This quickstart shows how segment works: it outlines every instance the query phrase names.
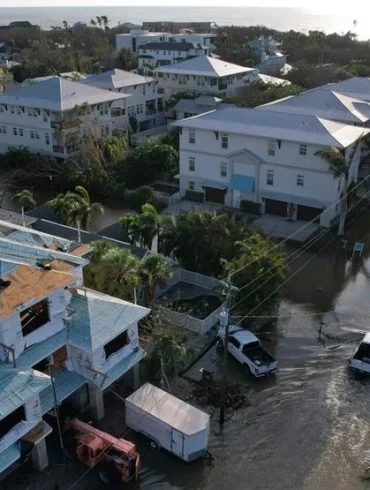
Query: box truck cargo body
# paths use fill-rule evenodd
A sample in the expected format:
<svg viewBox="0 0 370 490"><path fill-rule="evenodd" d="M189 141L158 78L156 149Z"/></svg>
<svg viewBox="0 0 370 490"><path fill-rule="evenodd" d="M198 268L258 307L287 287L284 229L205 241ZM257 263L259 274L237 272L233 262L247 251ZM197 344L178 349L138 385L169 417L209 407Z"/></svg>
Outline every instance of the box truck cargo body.
<svg viewBox="0 0 370 490"><path fill-rule="evenodd" d="M207 451L210 420L209 415L151 384L147 383L126 399L125 407L126 413L126 425L130 428L145 435L161 447L188 462L192 461L204 455Z"/></svg>

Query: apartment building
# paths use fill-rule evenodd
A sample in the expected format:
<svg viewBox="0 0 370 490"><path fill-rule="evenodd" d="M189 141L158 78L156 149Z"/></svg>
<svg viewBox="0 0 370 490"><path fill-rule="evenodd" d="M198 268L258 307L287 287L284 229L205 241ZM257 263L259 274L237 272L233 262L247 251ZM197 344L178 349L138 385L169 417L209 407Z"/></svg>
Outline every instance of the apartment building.
<svg viewBox="0 0 370 490"><path fill-rule="evenodd" d="M112 103L112 115L115 122L115 127L126 129L128 124L131 122L133 117L136 121L136 132L139 133L149 131L165 124L166 120L163 91L158 90L158 80L152 77L146 77L130 72L118 69L114 69L100 74L88 76L82 83L85 85L99 89L110 91L118 96L120 93L124 97L129 97L126 102L127 107L123 106L119 100Z"/></svg>
<svg viewBox="0 0 370 490"><path fill-rule="evenodd" d="M258 73L254 68L243 67L218 59L207 56L198 56L178 63L158 68L153 70L160 81L160 88L162 86L167 97L179 92L192 91L201 94L214 96L221 95L229 96L235 93L239 89L247 84L250 79Z"/></svg>
<svg viewBox="0 0 370 490"><path fill-rule="evenodd" d="M60 158L67 158L77 150L76 142L82 135L89 131L99 138L104 134L112 134L116 128L115 120L117 106L125 112L128 94L111 92L92 86L85 85L55 76L37 83L33 83L18 90L0 94L0 153L6 152L9 147L27 147L32 151L41 153Z"/></svg>
<svg viewBox="0 0 370 490"><path fill-rule="evenodd" d="M327 226L340 212L338 203L344 184L343 179L334 177L328 163L317 155L317 151L332 147L340 149L352 162L349 172L351 181L357 180L361 151L360 145L351 159L353 144L370 130L311 115L288 114L271 110L249 109L230 107L188 118L174 123L180 130L180 193L184 196L188 189L203 193L205 201L215 202L239 209L242 200L255 202L261 214L268 213L308 221L317 218L322 226Z"/></svg>
<svg viewBox="0 0 370 490"><path fill-rule="evenodd" d="M167 30L172 32L177 31L181 29L187 30L191 30L197 32L207 32L217 27L214 22L194 22L188 21L184 22L174 21L151 21L147 22L142 22L142 29L147 29L160 31Z"/></svg>
<svg viewBox="0 0 370 490"><path fill-rule="evenodd" d="M166 42L187 43L199 44L206 47L211 51L215 48L215 43L218 36L214 33L205 33L185 32L174 34L170 32L158 32L142 29L138 29L134 30L131 30L130 33L116 35L116 50L118 51L123 48L130 49L134 52L138 52L139 48L149 43L162 43Z"/></svg>
<svg viewBox="0 0 370 490"><path fill-rule="evenodd" d="M88 261L85 257L90 250L90 246L52 236L44 233L1 221L0 254L0 477L30 450L35 468L42 470L48 466L46 438L53 429L42 419L46 413L53 413L55 406L67 402L72 404L79 412L89 408L93 418L99 420L104 414L104 390L117 380L123 377L127 383L134 384L138 382L138 364L145 355L138 341L137 322L149 313L148 309L84 288L82 270Z"/></svg>
<svg viewBox="0 0 370 490"><path fill-rule="evenodd" d="M165 66L198 56L211 54L209 48L200 44L184 42L170 42L156 43L150 42L152 43L144 44L137 49L139 67L152 69L161 66Z"/></svg>

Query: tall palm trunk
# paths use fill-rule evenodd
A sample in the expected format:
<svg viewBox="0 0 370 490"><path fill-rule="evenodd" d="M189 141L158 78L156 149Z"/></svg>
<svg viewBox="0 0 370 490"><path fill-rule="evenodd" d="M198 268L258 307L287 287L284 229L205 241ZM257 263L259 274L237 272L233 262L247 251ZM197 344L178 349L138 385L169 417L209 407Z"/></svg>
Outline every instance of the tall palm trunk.
<svg viewBox="0 0 370 490"><path fill-rule="evenodd" d="M344 188L343 191L340 202L341 213L340 215L338 233L339 236L343 236L345 233L345 227L347 215L348 207L348 178L345 178Z"/></svg>

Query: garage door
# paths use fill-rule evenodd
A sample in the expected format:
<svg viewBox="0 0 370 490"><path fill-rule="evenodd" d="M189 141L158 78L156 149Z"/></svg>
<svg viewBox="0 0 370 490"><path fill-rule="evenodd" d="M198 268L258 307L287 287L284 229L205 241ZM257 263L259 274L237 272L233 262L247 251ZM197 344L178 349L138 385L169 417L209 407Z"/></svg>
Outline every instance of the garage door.
<svg viewBox="0 0 370 490"><path fill-rule="evenodd" d="M287 202L274 200L270 199L266 199L265 202L265 213L281 216L286 217L287 215Z"/></svg>
<svg viewBox="0 0 370 490"><path fill-rule="evenodd" d="M322 209L306 206L302 205L298 205L297 212L297 219L300 220L305 221L309 221L316 220L316 222L319 222L320 214L322 213Z"/></svg>
<svg viewBox="0 0 370 490"><path fill-rule="evenodd" d="M225 200L225 190L218 189L210 187L205 187L205 201L217 203L222 204L224 204Z"/></svg>

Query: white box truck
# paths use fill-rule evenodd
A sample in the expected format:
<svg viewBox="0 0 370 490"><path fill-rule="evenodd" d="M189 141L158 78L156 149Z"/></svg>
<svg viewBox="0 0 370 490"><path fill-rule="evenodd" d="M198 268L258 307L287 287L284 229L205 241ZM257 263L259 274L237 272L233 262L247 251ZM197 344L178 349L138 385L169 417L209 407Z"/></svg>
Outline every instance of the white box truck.
<svg viewBox="0 0 370 490"><path fill-rule="evenodd" d="M150 384L146 383L126 399L125 406L126 425L136 431L145 435L157 444L159 448L164 448L185 461L190 462L204 455L207 451L210 421L209 415L168 393Z"/></svg>
<svg viewBox="0 0 370 490"><path fill-rule="evenodd" d="M361 373L365 373L370 374L370 333L367 333L362 340L359 345L354 355L349 361L349 365L352 369Z"/></svg>

